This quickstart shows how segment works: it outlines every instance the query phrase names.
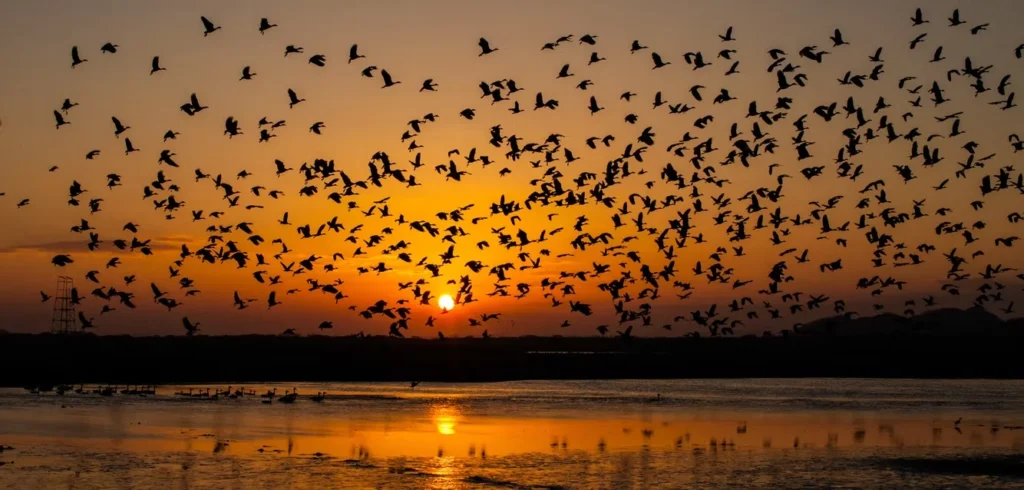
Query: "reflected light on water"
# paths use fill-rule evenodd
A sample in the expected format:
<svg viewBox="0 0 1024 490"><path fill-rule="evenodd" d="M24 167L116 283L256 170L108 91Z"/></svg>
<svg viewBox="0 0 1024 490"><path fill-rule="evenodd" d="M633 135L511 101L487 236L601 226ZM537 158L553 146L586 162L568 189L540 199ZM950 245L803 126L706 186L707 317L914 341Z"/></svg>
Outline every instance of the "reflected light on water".
<svg viewBox="0 0 1024 490"><path fill-rule="evenodd" d="M2 455L16 464L0 467L0 488L67 488L72 480L77 488L157 488L171 476L189 482L177 488L223 488L225 473L239 482L238 488L423 488L454 489L481 486L519 488L538 486L592 488L718 488L735 478L750 478L749 487L892 487L892 472L901 471L900 488L971 487L1005 488L1023 482L1024 469L1016 462L1024 445L1024 382L873 380L834 380L632 381L546 382L432 386L413 392L404 385L297 385L301 394L327 390L333 397L318 403L301 397L295 404L264 404L256 397L213 400L174 397L181 387L161 387L157 396L144 398L32 394L19 389L0 389L0 442L18 448ZM950 464L969 465L953 476ZM663 394L660 401L652 402L651 392Z"/></svg>
<svg viewBox="0 0 1024 490"><path fill-rule="evenodd" d="M442 417L437 419L437 428L439 433L443 435L455 435L455 423L454 418L450 417Z"/></svg>
<svg viewBox="0 0 1024 490"><path fill-rule="evenodd" d="M453 405L435 405L431 407L430 412L432 419L437 428L437 433L448 436L455 434L455 427L459 413L457 406Z"/></svg>

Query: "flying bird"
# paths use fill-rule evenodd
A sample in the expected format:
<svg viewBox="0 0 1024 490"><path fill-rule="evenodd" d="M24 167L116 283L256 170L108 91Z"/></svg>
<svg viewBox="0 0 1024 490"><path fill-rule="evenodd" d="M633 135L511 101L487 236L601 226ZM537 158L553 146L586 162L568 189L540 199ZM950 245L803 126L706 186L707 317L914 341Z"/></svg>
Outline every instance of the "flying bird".
<svg viewBox="0 0 1024 490"><path fill-rule="evenodd" d="M220 26L216 26L208 19L204 16L201 16L201 20L203 24L204 28L204 37L222 28Z"/></svg>

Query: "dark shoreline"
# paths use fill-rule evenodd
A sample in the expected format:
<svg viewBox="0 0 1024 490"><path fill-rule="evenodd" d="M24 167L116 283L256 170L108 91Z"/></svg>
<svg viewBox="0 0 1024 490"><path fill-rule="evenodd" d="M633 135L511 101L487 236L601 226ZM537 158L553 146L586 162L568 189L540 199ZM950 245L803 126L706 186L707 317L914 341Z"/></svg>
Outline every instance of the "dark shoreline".
<svg viewBox="0 0 1024 490"><path fill-rule="evenodd" d="M352 337L206 336L190 337L69 336L9 334L0 336L0 386L25 386L86 383L141 384L314 381L390 381L487 382L532 379L611 379L856 377L865 378L983 378L1024 379L1024 363L1020 362L1024 336L813 336L718 338L636 338L632 339L564 337L462 338L441 340Z"/></svg>

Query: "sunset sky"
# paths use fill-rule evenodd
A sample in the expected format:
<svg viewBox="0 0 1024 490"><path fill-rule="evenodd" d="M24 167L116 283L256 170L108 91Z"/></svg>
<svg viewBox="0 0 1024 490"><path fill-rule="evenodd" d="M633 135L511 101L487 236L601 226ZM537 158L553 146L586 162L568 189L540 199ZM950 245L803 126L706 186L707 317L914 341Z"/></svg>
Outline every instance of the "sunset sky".
<svg viewBox="0 0 1024 490"><path fill-rule="evenodd" d="M756 306L730 315L745 322L736 334L757 333L832 314L832 300L844 299L848 310L870 315L876 302L901 315L906 300L935 295L940 306L970 306L986 264L1018 267L1020 247L993 246L993 239L1021 234L1007 216L1024 210L1021 194L1011 189L980 197L980 179L1010 165L1014 180L1023 167L1006 137L1024 130L1021 108L999 111L995 89L1003 75L1012 75L1008 93L1024 84L1024 61L1015 57L1024 10L1022 2L921 2L928 25L911 27L915 4L902 2L611 2L607 1L523 2L127 2L22 1L1 4L0 57L0 230L0 329L16 332L48 331L53 303L40 303L40 290L52 295L58 274L70 275L85 299L80 308L102 334L182 334L182 316L202 323L202 334L279 333L289 327L310 335L321 321L334 321L334 334L386 334L391 319L356 315L377 300L413 302L407 336L466 335L594 335L598 324L621 330L608 295L596 287L628 270L639 280L625 289L633 299L645 288L638 266L625 257L602 256L600 243L582 252L571 248L578 216L588 216L587 234L613 233L613 246L632 234L639 237L624 244L656 272L670 262L632 222L642 205L631 205L620 229L611 227L613 210L599 204L524 208L516 225L500 214L474 224L501 197L523 203L548 167L530 168L543 152L506 161L507 148L488 145L490 127L538 144L555 132L580 161L553 163L567 189L582 171L603 176L605 166L650 125L657 140L629 170L648 170L606 190L620 208L634 192L663 200L670 193L686 199L645 219L660 232L679 213L693 207L692 188L679 189L658 177L667 162L690 180L692 147L711 137L717 149L705 159L725 185L698 183L705 212L694 215L692 233L707 240L675 250L676 279L694 285L688 299L668 281L657 300L639 299L625 306L653 305L652 325L635 329L634 335L676 335L703 328L689 320L691 311L749 296ZM888 207L907 214L919 200L928 216L890 229L871 223L913 253L922 242L936 246L920 266L894 268L891 246L883 268L871 268L873 247L858 228L819 241L820 221L794 228L781 246L771 245L771 229L754 231L752 215L746 242L730 242L712 199L724 193L733 215L747 215L741 195L761 187L775 188L778 173L790 174L778 205L762 199L765 217L779 205L789 218L811 219L812 202L845 196L828 214L833 227ZM423 185L410 189L393 179L334 204L320 181L317 195L302 198L303 177L296 171L275 177L275 158L295 169L324 157L355 180L366 179L369 158L380 150ZM254 247L239 230L221 235L250 254L248 267L186 259L180 271L202 293L188 297L168 271L184 242L193 252L207 243L206 226L246 223L267 242ZM728 136L732 122L750 139L749 101L772 112L778 95L795 99L786 117L762 129L778 140L776 152L753 158L750 168L718 165L733 147ZM841 131L856 124L841 108L853 95L880 138L862 144L863 153L849 159L865 171L855 182L836 177L836 153L847 142ZM789 264L786 291L829 295L822 310L790 315L779 297L758 296L774 263ZM449 244L394 221L400 213L408 221L427 220L441 229L460 225L469 236L455 236L457 258L435 278L415 263L422 257L435 264ZM397 284L425 278L434 297L456 293L463 275L472 277L474 302L442 315L435 300L423 307ZM918 127L920 147L941 148L942 162L929 169L910 159L911 141L888 142L876 125L884 114L901 134ZM612 265L608 274L573 283L575 295L553 291L561 306L553 309L539 282L565 272L592 271L594 262ZM181 188L175 197L185 205L170 221L142 192L160 171ZM492 227L514 236L519 228L534 238L546 229L549 241L524 247L533 259L549 248L539 268L520 271L519 248L503 249ZM106 302L90 295L89 270L98 270L100 285L134 292L137 308L98 313ZM776 73L767 71L775 47L808 78L807 86L776 93ZM698 260L707 269L718 246L727 248L721 263L748 286L714 285L691 271ZM511 100L492 105L477 85L512 78L523 91L512 95L525 112L513 116ZM968 260L959 298L941 291L950 264L940 255L955 247ZM975 98L967 75L947 80L947 70L963 68L965 55L977 66L994 65L984 79L989 91ZM471 259L490 266L510 262L509 297L490 297L497 277L463 267ZM440 117L415 136L425 167L411 173L407 122L429 113ZM282 248L271 239L282 238L291 251L282 263L320 255L316 271L292 277L272 256ZM138 239L151 240L154 256L116 251L111 242L133 236L122 228L128 221L139 225ZM867 75L875 65L868 58L882 45L883 78L859 88L836 82L848 71ZM889 287L881 297L855 287L858 278L877 275L907 281L902 291ZM968 140L977 142L976 158L997 155L961 180L954 177ZM241 193L240 206L231 208L209 179L195 182L195 168L229 182ZM813 158L796 162L794 122L805 113ZM456 183L433 171L456 147L462 154L451 158L471 174ZM308 223L314 230L335 215L347 230L302 240L295 228ZM942 222L986 225L972 231L979 241L967 246L960 233L935 235ZM998 314L1021 288L1013 272L1000 277L1007 301L987 308ZM325 284L341 278L342 301L308 288L308 277ZM269 142L259 143L259 118L288 121ZM87 234L68 231L84 217L104 242L90 253ZM930 134L948 135L951 122L934 119L961 111L961 136L924 141ZM410 243L411 265L380 252L401 239ZM152 301L151 281L183 304L171 311ZM53 111L67 98L80 104L67 113L70 124L55 130ZM885 179L888 205L859 190L876 179ZM383 90L379 69L371 79L359 73L373 64L403 83ZM664 150L688 132L696 137L683 158ZM898 79L914 76L906 88L921 85L922 108L909 106L915 96L897 87ZM179 109L193 92L208 109L190 117ZM926 90L938 80L950 102L934 108ZM806 45L831 52L820 65L797 54ZM464 222L444 221L435 215L472 204ZM558 110L532 110L536 92L559 101ZM811 111L834 101L840 113L828 124ZM696 71L682 57L697 50L713 65ZM77 208L66 203L73 180L87 190ZM786 309L783 319L768 323L763 300ZM251 275L258 270L282 277L282 285L259 284ZM227 116L237 119L243 134L230 139L222 133ZM495 162L485 168L462 158L473 148ZM616 135L611 147L587 148L587 137ZM232 292L259 300L243 311L232 308ZM362 214L385 197L392 217ZM569 311L569 299L593 305L591 317ZM904 184L892 166L907 163L917 178ZM501 318L474 328L466 322L485 313L501 313ZM56 269L49 260L57 253L71 255L75 263ZM163 149L171 149L180 168L157 164ZM799 169L824 165L823 176L805 180ZM844 269L822 274L818 265L841 258ZM223 27L204 38L200 15ZM569 33L575 38L552 51L539 48ZM957 6L966 24L953 28L946 19ZM668 104L684 103L696 109L681 115L669 113ZM828 37L838 27L849 45L834 47ZM344 255L332 273L321 269L336 251ZM705 130L694 128L694 119L711 114L715 121ZM132 128L116 139L111 116ZM592 95L606 108L593 116L586 108ZM287 89L308 100L289 110ZM123 186L107 189L106 174L119 173ZM722 87L738 100L711 104ZM263 16L278 25L262 35L256 30ZM191 210L226 214L193 222ZM479 57L481 36L499 51ZM89 61L71 68L72 45ZM652 71L651 51L672 64ZM394 271L356 273L383 261ZM531 284L531 294L517 301L517 283ZM272 290L283 304L268 310L265 299ZM438 83L437 92L418 91L428 77ZM327 56L322 68L306 62L314 53ZM350 45L367 57L347 64ZM101 212L90 214L87 202L102 197ZM880 95L893 107L871 113ZM695 101L688 90L699 83L704 101ZM153 55L167 71L149 74ZM916 50L907 49L912 38L929 33ZM305 53L283 56L287 45L301 46ZM576 76L555 79L566 62ZM125 156L125 136L141 151ZM117 54L99 52L107 41L118 45ZM244 66L258 74L251 80L239 81ZM467 107L477 110L472 122L458 115ZM586 33L597 37L595 46L577 42ZM633 39L650 48L630 55ZM737 50L730 61L716 55L725 48ZM364 243L372 234L384 237L375 248ZM718 39L732 25L735 43ZM659 90L668 105L651 109ZM344 240L361 223L357 244ZM255 253L264 254L269 265L256 267ZM939 45L946 60L929 63ZM423 326L429 314L439 318L433 329ZM584 91L574 87L585 78L595 84ZM123 263L115 269L104 266L114 255ZM591 52L607 59L588 67ZM973 36L969 29L985 22L988 28ZM867 210L855 207L862 198L872 198ZM740 73L723 75L735 59ZM277 189L285 195L275 201L265 193ZM619 97L626 90L637 94L629 103ZM809 248L806 265L793 258ZM322 120L322 136L307 129ZM677 314L688 318L666 331ZM735 258L732 247L743 245L745 254ZM182 134L164 143L168 129ZM276 222L289 211L289 226ZM932 190L948 177L947 189ZM744 317L756 308L759 320Z"/></svg>

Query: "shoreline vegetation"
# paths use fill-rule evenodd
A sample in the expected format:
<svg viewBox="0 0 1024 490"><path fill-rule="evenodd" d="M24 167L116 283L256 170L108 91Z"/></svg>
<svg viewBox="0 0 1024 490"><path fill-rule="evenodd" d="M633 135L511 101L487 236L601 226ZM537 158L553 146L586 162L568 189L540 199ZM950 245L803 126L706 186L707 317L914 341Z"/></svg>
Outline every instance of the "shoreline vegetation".
<svg viewBox="0 0 1024 490"><path fill-rule="evenodd" d="M1004 321L978 307L966 310L943 309L910 318L888 315L857 319L840 316L818 320L783 334L728 337L514 337L425 339L378 336L273 336L269 335L140 337L91 335L11 334L0 335L0 386L14 387L66 383L154 384L313 381L380 381L489 382L534 379L638 379L774 377L983 378L1024 378L1024 364L1018 361L1024 345L1024 319Z"/></svg>

